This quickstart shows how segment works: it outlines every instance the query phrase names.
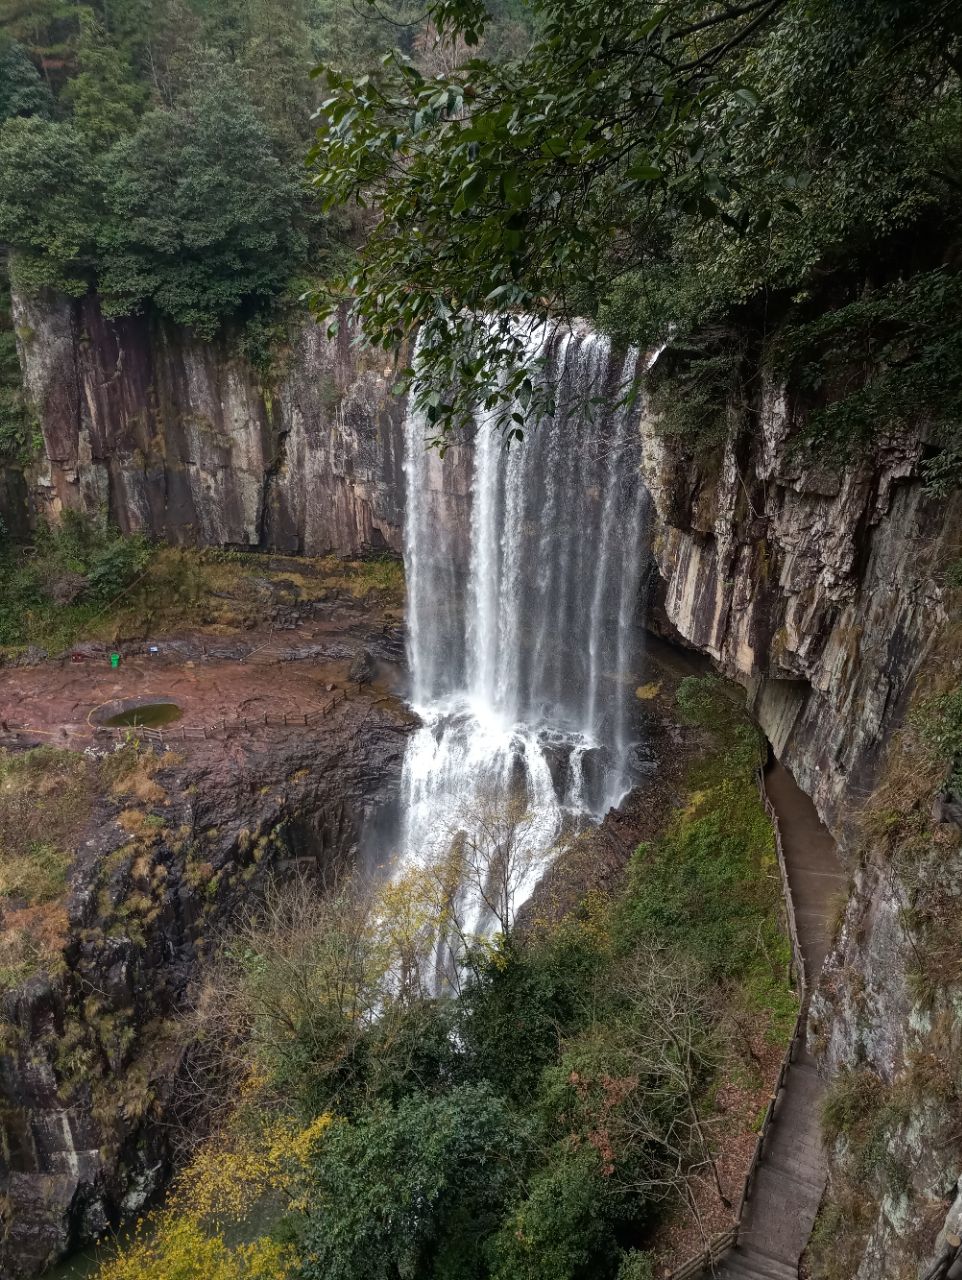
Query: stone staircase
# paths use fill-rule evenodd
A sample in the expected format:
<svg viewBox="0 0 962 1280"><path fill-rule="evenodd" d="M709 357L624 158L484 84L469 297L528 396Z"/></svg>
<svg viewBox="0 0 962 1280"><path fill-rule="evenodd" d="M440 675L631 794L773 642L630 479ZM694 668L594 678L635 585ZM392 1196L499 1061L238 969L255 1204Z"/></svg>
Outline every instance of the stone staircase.
<svg viewBox="0 0 962 1280"><path fill-rule="evenodd" d="M797 1264L793 1267L756 1249L748 1247L739 1247L730 1251L714 1273L719 1280L797 1280L798 1274Z"/></svg>
<svg viewBox="0 0 962 1280"><path fill-rule="evenodd" d="M820 1106L823 1088L804 1035L779 1096L738 1235L738 1243L717 1262L711 1274L721 1280L798 1280L799 1262L808 1241L826 1182L827 1164L820 1131ZM809 991L814 987L829 945L828 922L832 895L846 883L831 837L818 819L814 807L783 768L776 764L766 775L766 789L778 818Z"/></svg>

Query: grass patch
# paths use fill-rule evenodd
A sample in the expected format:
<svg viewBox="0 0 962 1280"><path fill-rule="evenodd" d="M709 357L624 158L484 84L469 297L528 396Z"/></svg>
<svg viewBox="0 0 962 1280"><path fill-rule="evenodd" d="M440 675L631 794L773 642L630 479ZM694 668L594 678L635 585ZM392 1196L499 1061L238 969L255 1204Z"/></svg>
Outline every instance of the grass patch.
<svg viewBox="0 0 962 1280"><path fill-rule="evenodd" d="M339 587L362 599L376 593L384 595L396 603L403 603L405 587L403 564L395 555L381 555L361 560L349 561L340 560L329 556L320 562L326 579L332 587Z"/></svg>
<svg viewBox="0 0 962 1280"><path fill-rule="evenodd" d="M0 929L0 988L18 984L40 968L55 966L67 929L67 919L63 904L73 852L89 817L91 774L90 764L80 753L43 747L19 755L0 751L0 909L4 925Z"/></svg>
<svg viewBox="0 0 962 1280"><path fill-rule="evenodd" d="M834 1144L841 1136L852 1137L863 1127L864 1123L873 1117L882 1106L886 1095L886 1085L872 1072L865 1068L842 1071L833 1079L823 1100L821 1117L823 1135L827 1143Z"/></svg>
<svg viewBox="0 0 962 1280"><path fill-rule="evenodd" d="M661 838L638 849L631 865L629 888L619 912L619 928L626 948L643 936L653 936L695 958L711 980L727 992L726 998L745 1011L766 1016L769 1036L780 1041L789 1037L797 1012L797 1001L787 979L791 947L781 925L782 900L773 833L756 786L756 771L762 760L762 741L727 685L715 677L685 679L677 697L684 716L706 730L711 746L691 768L687 778L687 802Z"/></svg>
<svg viewBox="0 0 962 1280"><path fill-rule="evenodd" d="M133 797L147 805L160 803L167 799L167 793L156 780L157 771L181 763L182 757L171 752L158 753L151 747L144 747L135 736L100 761L98 771L100 783L105 790L116 797Z"/></svg>
<svg viewBox="0 0 962 1280"><path fill-rule="evenodd" d="M225 633L262 622L271 605L293 605L323 599L332 590L344 591L362 600L379 597L392 606L404 604L404 568L396 557L385 555L351 562L331 556L317 560L220 549L202 550L156 546L138 535L126 537L103 520L66 513L61 526L41 528L33 545L25 547L0 543L0 649L18 650L32 645L56 654L85 639L110 643L168 633L187 627Z"/></svg>
<svg viewBox="0 0 962 1280"><path fill-rule="evenodd" d="M37 842L23 855L5 856L0 864L0 897L24 899L29 903L38 904L50 901L58 897L65 891L71 858L69 853L53 845Z"/></svg>
<svg viewBox="0 0 962 1280"><path fill-rule="evenodd" d="M42 746L22 754L0 752L0 891L2 895L26 898L31 905L52 899L63 887L70 855L86 823L90 808L90 770L88 761L79 753Z"/></svg>

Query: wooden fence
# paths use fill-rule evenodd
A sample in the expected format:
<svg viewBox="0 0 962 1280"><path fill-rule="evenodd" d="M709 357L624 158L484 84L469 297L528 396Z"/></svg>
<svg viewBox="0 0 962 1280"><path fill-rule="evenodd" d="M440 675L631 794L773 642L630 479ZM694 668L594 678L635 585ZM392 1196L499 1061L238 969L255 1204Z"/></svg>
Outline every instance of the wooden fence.
<svg viewBox="0 0 962 1280"><path fill-rule="evenodd" d="M714 1235L705 1250L692 1258L671 1273L670 1280L691 1280L712 1267L726 1252L737 1244L738 1230L737 1224L725 1232Z"/></svg>
<svg viewBox="0 0 962 1280"><path fill-rule="evenodd" d="M315 711L300 713L284 713L280 716L270 716L266 712L259 716L224 718L204 726L184 726L175 724L161 728L134 725L124 726L97 726L97 732L121 739L131 735L150 741L160 743L196 740L209 740L229 732L250 731L262 728L299 728L321 723L348 697L348 690L343 688L336 691L329 701ZM360 691L360 684L352 686L356 692Z"/></svg>
<svg viewBox="0 0 962 1280"><path fill-rule="evenodd" d="M737 1246L746 1206L750 1199L769 1130L775 1119L775 1109L789 1070L803 1037L807 1010L807 984L804 959L799 942L794 904L778 819L765 787L763 770L758 769L757 784L762 801L773 830L791 952L789 975L798 995L799 1009L791 1038L781 1062L777 1079L770 1096L745 1178L733 1225L726 1232L716 1234L701 1252L691 1258L671 1273L670 1280L688 1280L712 1269L728 1250Z"/></svg>

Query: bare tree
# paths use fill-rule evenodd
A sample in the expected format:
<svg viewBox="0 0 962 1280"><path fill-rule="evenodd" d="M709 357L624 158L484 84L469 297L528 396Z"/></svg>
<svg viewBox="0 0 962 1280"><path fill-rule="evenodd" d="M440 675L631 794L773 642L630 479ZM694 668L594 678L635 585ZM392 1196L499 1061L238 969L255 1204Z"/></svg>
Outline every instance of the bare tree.
<svg viewBox="0 0 962 1280"><path fill-rule="evenodd" d="M493 923L502 934L509 935L515 926L519 893L545 855L530 840L531 817L521 797L515 795L498 802L492 797L479 799L465 814L461 833L460 850L465 882L482 906L489 923Z"/></svg>
<svg viewBox="0 0 962 1280"><path fill-rule="evenodd" d="M357 1043L384 1003L384 977L374 960L373 897L355 878L345 878L325 892L315 878L303 877L285 884L270 884L264 902L237 919L197 991L193 1009L181 1025L185 1048L182 1070L181 1108L198 1137L236 1109L237 1101L256 1081L282 1083L308 1070L315 1077L334 1078L347 1067Z"/></svg>
<svg viewBox="0 0 962 1280"><path fill-rule="evenodd" d="M530 813L518 794L505 797L493 795L480 796L467 803L456 821L449 823L444 840L444 853L427 856L417 870L422 882L422 900L432 900L432 937L422 935L421 944L433 958L434 989L460 990L463 969L473 952L495 936L509 937L515 926L520 897L546 857L540 843L532 838Z"/></svg>
<svg viewBox="0 0 962 1280"><path fill-rule="evenodd" d="M705 1116L700 1105L704 1086L716 1063L709 1031L714 1019L706 988L691 964L670 948L653 943L636 949L617 977L617 994L624 1013L618 1021L622 1085L613 1091L609 1121L613 1141L619 1148L645 1152L630 1188L650 1198L678 1194L685 1201L697 1223L700 1217L694 1186L701 1177L710 1175L721 1203L731 1208L718 1174L712 1139L713 1121Z"/></svg>

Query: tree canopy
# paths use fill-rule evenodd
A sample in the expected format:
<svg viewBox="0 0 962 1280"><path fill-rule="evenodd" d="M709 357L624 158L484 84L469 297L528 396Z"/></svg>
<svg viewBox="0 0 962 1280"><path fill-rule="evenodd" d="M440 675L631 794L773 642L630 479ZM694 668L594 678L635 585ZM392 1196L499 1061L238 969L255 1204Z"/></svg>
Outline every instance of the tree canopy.
<svg viewBox="0 0 962 1280"><path fill-rule="evenodd" d="M829 278L849 277L856 298L873 266L892 261L891 273L942 267L957 230L962 6L889 0L671 0L618 0L532 0L537 32L529 49L507 64L470 54L447 73L430 76L398 54L376 74L354 78L331 72L314 152L315 182L331 208L352 200L376 204L381 216L353 271L316 300L322 311L337 297L349 298L373 341L391 347L416 325L422 329L422 402L439 428L448 427L481 400L511 431L510 400L530 398L532 384L513 314L543 318L587 314L620 338L645 345L691 343L709 359L718 359L717 334L738 313L771 318L813 297ZM488 15L482 0L441 0L430 9L441 31L469 47L482 35Z"/></svg>
<svg viewBox="0 0 962 1280"><path fill-rule="evenodd" d="M319 216L304 164L320 90L309 74L316 62L359 75L395 45L427 66L435 44L424 28L423 11L408 0L386 0L374 7L357 0L103 0L74 5L54 0L0 0L0 242L14 250L11 260L20 288L51 286L77 296L95 286L110 314L150 309L211 337L227 320L242 320L302 295L307 283L349 258L366 225L338 210ZM511 0L504 0L496 44L505 49L524 36Z"/></svg>

